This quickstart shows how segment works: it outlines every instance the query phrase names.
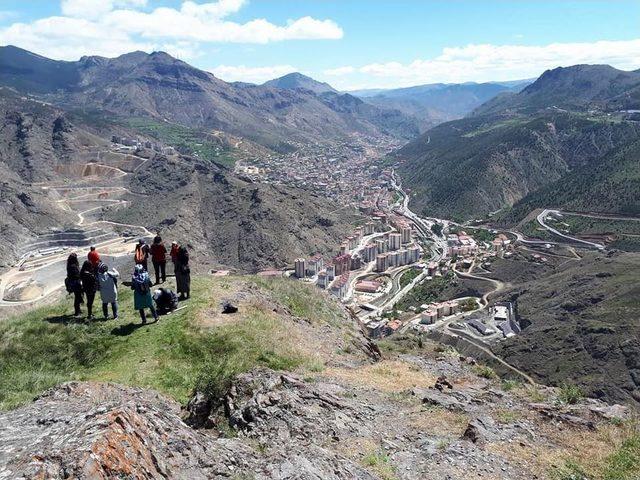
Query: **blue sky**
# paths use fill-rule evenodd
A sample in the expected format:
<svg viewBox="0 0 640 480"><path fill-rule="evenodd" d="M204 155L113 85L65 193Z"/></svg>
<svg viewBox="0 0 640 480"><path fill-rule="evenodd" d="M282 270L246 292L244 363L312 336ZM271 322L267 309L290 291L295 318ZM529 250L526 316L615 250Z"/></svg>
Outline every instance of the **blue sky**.
<svg viewBox="0 0 640 480"><path fill-rule="evenodd" d="M506 80L536 76L545 69L579 63L608 63L623 69L640 69L640 1L544 1L487 1L475 0L431 1L385 1L341 0L311 1L221 0L217 2L172 0L40 0L24 1L0 0L0 44L14 44L53 58L72 60L87 54L114 56L136 49L147 50L161 49L227 80L261 81L295 70L305 73L343 89L406 86L423 83Z"/></svg>

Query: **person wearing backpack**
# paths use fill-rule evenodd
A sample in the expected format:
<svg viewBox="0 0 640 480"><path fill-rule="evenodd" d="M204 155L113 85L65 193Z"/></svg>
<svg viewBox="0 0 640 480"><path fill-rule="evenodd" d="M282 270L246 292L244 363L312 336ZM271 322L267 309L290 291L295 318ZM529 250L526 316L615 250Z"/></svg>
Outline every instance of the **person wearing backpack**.
<svg viewBox="0 0 640 480"><path fill-rule="evenodd" d="M92 311L93 304L98 286L98 282L93 264L87 259L83 264L80 273L82 284L82 288L86 296L87 302L87 320L93 320L94 318Z"/></svg>
<svg viewBox="0 0 640 480"><path fill-rule="evenodd" d="M134 261L136 265L142 265L145 271L148 271L148 262L149 252L150 248L148 244L146 244L145 240L141 238L135 248L134 257Z"/></svg>
<svg viewBox="0 0 640 480"><path fill-rule="evenodd" d="M147 272L146 272L141 264L135 265L135 268L132 277L131 287L134 291L134 308L139 311L142 322L144 325L146 322L145 308L149 308L155 321L158 321L158 316L153 304L153 300L151 292L152 283Z"/></svg>
<svg viewBox="0 0 640 480"><path fill-rule="evenodd" d="M106 321L108 318L108 305L111 304L114 321L118 319L118 302L117 304L118 289L117 291L119 274L116 269L109 270L109 266L104 263L101 263L98 268L98 281L102 305L103 316Z"/></svg>
<svg viewBox="0 0 640 480"><path fill-rule="evenodd" d="M166 280L166 258L167 250L162 241L161 237L159 235L154 238L153 243L150 248L151 257L154 268L156 281L155 283L156 285L160 283L161 279L163 284Z"/></svg>
<svg viewBox="0 0 640 480"><path fill-rule="evenodd" d="M190 278L189 255L188 251L185 246L180 246L177 253L175 265L176 285L176 289L180 296L179 300L184 300L190 297Z"/></svg>
<svg viewBox="0 0 640 480"><path fill-rule="evenodd" d="M81 314L81 310L80 306L83 302L83 293L79 262L76 253L71 253L67 260L67 276L65 280L65 285L66 289L69 294L74 293L74 316L79 317Z"/></svg>

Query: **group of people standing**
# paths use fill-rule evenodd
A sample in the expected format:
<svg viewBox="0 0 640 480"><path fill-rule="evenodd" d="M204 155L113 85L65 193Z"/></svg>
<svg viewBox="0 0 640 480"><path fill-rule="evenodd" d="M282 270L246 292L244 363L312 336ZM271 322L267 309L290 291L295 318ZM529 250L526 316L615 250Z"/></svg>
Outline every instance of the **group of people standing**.
<svg viewBox="0 0 640 480"><path fill-rule="evenodd" d="M77 254L72 252L67 259L67 277L65 281L65 285L68 292L74 294L74 316L81 316L81 306L84 301L83 296L87 296L87 320L94 319L93 308L96 292L100 292L104 320L108 319L108 306L111 305L114 320L118 318L118 285L119 273L115 268L111 269L101 260L96 248L92 246L84 263L80 266ZM167 250L160 236L156 236L150 247L143 239L139 240L134 252L134 271L131 278L131 287L134 291L134 308L139 311L142 322L146 323L145 309L149 309L153 317L157 321L158 317L151 291L152 284L148 271L148 260L150 256L155 271L156 285L166 281ZM189 255L187 248L173 241L169 255L174 266L177 291L180 295L179 300L184 300L190 297L190 278Z"/></svg>
<svg viewBox="0 0 640 480"><path fill-rule="evenodd" d="M109 269L108 265L102 262L96 248L92 246L88 255L81 268L76 253L71 253L67 260L67 274L65 285L68 292L74 294L74 316L81 316L81 306L84 302L83 296L86 296L87 304L87 320L94 319L93 308L96 292L100 292L102 303L103 318L108 319L108 306L111 305L114 320L118 318L117 288L119 273L116 269Z"/></svg>

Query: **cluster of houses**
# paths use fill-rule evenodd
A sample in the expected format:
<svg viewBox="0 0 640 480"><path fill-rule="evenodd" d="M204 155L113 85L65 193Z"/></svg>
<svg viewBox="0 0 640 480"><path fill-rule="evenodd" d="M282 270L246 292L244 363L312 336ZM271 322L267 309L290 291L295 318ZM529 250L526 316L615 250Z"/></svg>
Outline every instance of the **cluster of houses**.
<svg viewBox="0 0 640 480"><path fill-rule="evenodd" d="M113 135L111 139L112 143L117 145L121 145L133 149L140 150L144 148L150 150L167 155L175 155L175 149L170 146L164 146L160 144L152 142L148 140L142 141L136 138L121 137L117 135Z"/></svg>

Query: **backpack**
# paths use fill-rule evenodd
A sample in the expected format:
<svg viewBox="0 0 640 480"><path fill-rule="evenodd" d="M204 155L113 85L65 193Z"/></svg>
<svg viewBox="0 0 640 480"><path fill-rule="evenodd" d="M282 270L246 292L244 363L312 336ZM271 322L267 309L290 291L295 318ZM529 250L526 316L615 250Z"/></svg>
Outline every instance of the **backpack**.
<svg viewBox="0 0 640 480"><path fill-rule="evenodd" d="M132 286L134 290L141 294L146 294L150 291L146 276L141 276L143 277L133 277L132 282Z"/></svg>
<svg viewBox="0 0 640 480"><path fill-rule="evenodd" d="M145 259L145 252L144 252L142 247L138 248L136 248L135 253L134 259L136 263L143 263Z"/></svg>

